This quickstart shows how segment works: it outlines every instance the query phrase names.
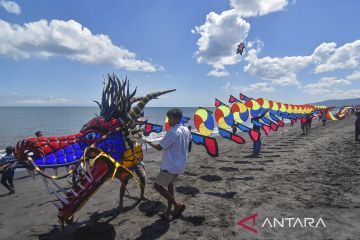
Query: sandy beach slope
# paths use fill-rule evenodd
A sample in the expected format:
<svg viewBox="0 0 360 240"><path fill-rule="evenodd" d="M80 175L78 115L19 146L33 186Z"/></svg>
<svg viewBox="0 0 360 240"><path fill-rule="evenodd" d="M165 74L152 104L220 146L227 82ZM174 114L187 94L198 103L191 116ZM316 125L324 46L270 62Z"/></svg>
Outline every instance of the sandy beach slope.
<svg viewBox="0 0 360 240"><path fill-rule="evenodd" d="M249 137L243 135L249 143L240 145L219 138L220 157L216 158L209 157L203 148L195 145L188 161L187 170L176 182L176 197L184 202L187 207L182 217L167 224L158 217L158 212L165 209L165 200L153 190L152 186L159 169L161 153L150 150L145 153L147 176L146 194L152 199L146 202L137 202L138 190L132 181L129 185L130 196L125 197L124 205L127 211L121 212L116 211L119 196L119 181L105 183L96 194L76 215L77 223L61 231L57 221L57 212L54 206L47 201L54 199L47 191L40 177L36 177L35 181L24 172L17 173L15 177L16 194L6 196L6 190L1 185L0 196L0 239L155 239L242 239L235 228L238 209L247 209L251 212L265 208L296 209L321 208L325 213L332 214L336 209L359 212L360 206L360 144L354 141L354 116L345 120L330 122L325 128L314 119L312 130L308 136L302 136L298 122L292 127L288 126L263 137L263 150L260 158L244 158L252 152ZM337 218L341 239L360 239L360 219L352 219L346 214L339 214ZM313 235L297 231L289 231L283 239L321 239L321 235Z"/></svg>

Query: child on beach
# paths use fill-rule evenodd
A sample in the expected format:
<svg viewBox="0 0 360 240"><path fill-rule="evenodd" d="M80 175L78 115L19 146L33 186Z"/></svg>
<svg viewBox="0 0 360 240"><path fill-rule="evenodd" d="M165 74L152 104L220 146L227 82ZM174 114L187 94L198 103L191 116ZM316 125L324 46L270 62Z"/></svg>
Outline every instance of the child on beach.
<svg viewBox="0 0 360 240"><path fill-rule="evenodd" d="M173 217L175 218L181 215L181 214L185 209L185 205L174 198L174 183L179 174L183 173L185 169L191 140L191 134L188 128L179 123L182 117L182 110L175 108L167 111L167 116L171 127L162 140L158 143L154 143L150 141L146 140L148 144L159 151L164 150L162 160L160 167L160 172L154 184L154 188L165 198L168 200L167 210L159 215L165 220L169 220L171 211L172 205L175 207Z"/></svg>
<svg viewBox="0 0 360 240"><path fill-rule="evenodd" d="M15 193L13 182L14 172L14 168L11 166L12 164L15 160L15 158L13 154L13 149L11 146L7 146L9 147L6 147L6 155L0 159L0 165L3 170L1 180L1 184L7 188L10 192L10 194Z"/></svg>
<svg viewBox="0 0 360 240"><path fill-rule="evenodd" d="M139 201L146 201L149 199L144 195L145 187L145 183L146 185L145 178L146 174L145 167L143 160L142 160L135 166L134 170L135 174L136 174L140 181L140 197ZM120 192L120 196L118 208L119 210L123 210L123 199L127 184L128 184L129 179L131 179L131 178L130 174L127 179L126 179L121 183ZM142 137L142 130L138 129L140 130L134 130L129 133L130 134L136 139L141 139ZM130 141L134 143L132 144L135 144L134 139Z"/></svg>

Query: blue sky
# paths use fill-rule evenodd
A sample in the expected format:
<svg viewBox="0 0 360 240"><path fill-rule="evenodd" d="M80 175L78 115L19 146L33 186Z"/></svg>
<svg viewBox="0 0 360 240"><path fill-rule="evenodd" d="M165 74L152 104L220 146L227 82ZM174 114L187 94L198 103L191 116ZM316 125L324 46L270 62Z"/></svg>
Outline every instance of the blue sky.
<svg viewBox="0 0 360 240"><path fill-rule="evenodd" d="M11 105L68 105L95 106L92 100L100 99L103 78L108 73L130 77L133 86L137 86L139 95L158 90L176 88L177 91L152 102L149 106L212 106L215 97L226 101L230 93L236 96L241 92L254 97L263 97L277 101L299 104L337 98L349 98L360 97L360 30L357 25L360 21L360 2L355 0L342 1L310 0L260 0L256 1L234 0L191 0L177 1L173 0L83 1L56 0L52 1L14 1L0 0L0 106ZM243 56L235 54L237 44L242 41L247 45Z"/></svg>

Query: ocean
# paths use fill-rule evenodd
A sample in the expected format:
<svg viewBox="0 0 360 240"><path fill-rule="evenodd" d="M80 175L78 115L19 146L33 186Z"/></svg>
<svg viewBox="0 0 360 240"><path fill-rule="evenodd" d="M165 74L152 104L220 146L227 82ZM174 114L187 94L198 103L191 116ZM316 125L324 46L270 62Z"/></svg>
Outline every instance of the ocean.
<svg viewBox="0 0 360 240"><path fill-rule="evenodd" d="M96 115L94 114L99 114L99 107L0 107L0 154L3 153L6 146L13 146L20 140L30 136L34 136L34 133L39 130L42 131L45 136L53 136L68 135L78 133L84 124L86 123ZM145 107L145 119L154 124L164 125L166 113L171 107ZM181 107L184 116L192 118L197 108L195 107ZM152 134L151 137L155 139L164 135L164 133L160 134ZM187 125L193 125L193 121L191 119ZM210 108L210 110L214 110L214 108Z"/></svg>

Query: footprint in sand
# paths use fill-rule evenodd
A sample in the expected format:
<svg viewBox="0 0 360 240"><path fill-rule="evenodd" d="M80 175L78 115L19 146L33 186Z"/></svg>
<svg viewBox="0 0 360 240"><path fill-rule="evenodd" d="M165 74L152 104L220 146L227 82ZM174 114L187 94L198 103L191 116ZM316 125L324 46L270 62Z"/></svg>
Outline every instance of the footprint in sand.
<svg viewBox="0 0 360 240"><path fill-rule="evenodd" d="M205 166L201 165L200 168L207 169L214 169L214 167Z"/></svg>
<svg viewBox="0 0 360 240"><path fill-rule="evenodd" d="M262 163L274 162L274 160L266 160L261 162L264 162Z"/></svg>
<svg viewBox="0 0 360 240"><path fill-rule="evenodd" d="M199 226L203 225L205 221L205 217L203 216L186 216L188 217L183 217L180 219L186 222L188 222L194 225L195 226Z"/></svg>
<svg viewBox="0 0 360 240"><path fill-rule="evenodd" d="M248 176L250 177L238 177L240 178L236 177L231 177L226 180L230 181L237 180L242 180L247 181L254 180L254 177L252 176Z"/></svg>
<svg viewBox="0 0 360 240"><path fill-rule="evenodd" d="M265 169L263 168L248 168L244 169L244 171L265 171Z"/></svg>
<svg viewBox="0 0 360 240"><path fill-rule="evenodd" d="M205 176L201 176L200 179L201 179L208 182L212 182L221 181L222 179L222 178L216 175L203 175Z"/></svg>
<svg viewBox="0 0 360 240"><path fill-rule="evenodd" d="M219 170L227 172L237 172L240 170L238 168L228 167L220 167Z"/></svg>
<svg viewBox="0 0 360 240"><path fill-rule="evenodd" d="M189 195L195 197L196 194L200 193L199 189L191 186L180 186L175 188L176 192L177 192L184 195Z"/></svg>
<svg viewBox="0 0 360 240"><path fill-rule="evenodd" d="M251 164L251 162L247 161L234 161L235 164Z"/></svg>
<svg viewBox="0 0 360 240"><path fill-rule="evenodd" d="M186 172L188 171L184 172L184 175L193 176L197 176L197 174L190 172Z"/></svg>
<svg viewBox="0 0 360 240"><path fill-rule="evenodd" d="M227 192L223 193L213 192L206 192L204 193L212 196L214 196L228 199L234 198L233 197L238 193L234 192Z"/></svg>

